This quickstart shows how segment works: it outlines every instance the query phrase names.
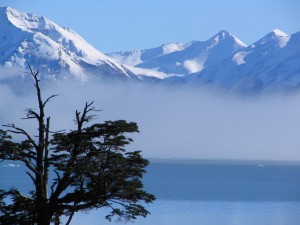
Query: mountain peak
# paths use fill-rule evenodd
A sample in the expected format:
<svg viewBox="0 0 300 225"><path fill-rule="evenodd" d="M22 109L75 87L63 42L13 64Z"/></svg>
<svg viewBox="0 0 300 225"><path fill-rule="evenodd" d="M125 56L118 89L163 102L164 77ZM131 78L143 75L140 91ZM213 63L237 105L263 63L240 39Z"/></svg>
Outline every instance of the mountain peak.
<svg viewBox="0 0 300 225"><path fill-rule="evenodd" d="M278 37L282 37L289 36L289 35L280 30L276 28L276 29L273 30L269 33L271 34Z"/></svg>
<svg viewBox="0 0 300 225"><path fill-rule="evenodd" d="M267 34L262 38L250 46L254 47L267 44L267 43L275 40L276 41L280 42L280 45L281 46L283 47L285 45L281 42L285 42L288 41L289 37L289 35L278 29L275 29L273 30Z"/></svg>
<svg viewBox="0 0 300 225"><path fill-rule="evenodd" d="M2 7L0 10L0 48L2 51L0 57L0 65L16 66L25 67L24 61L28 61L35 68L44 68L43 73L47 76L60 76L62 72L70 73L80 80L86 79L86 73L96 74L100 76L114 77L113 76L122 78L127 77L136 77L133 73L120 64L109 58L89 44L79 35L75 31L61 27L45 17L23 12L7 7Z"/></svg>
<svg viewBox="0 0 300 225"><path fill-rule="evenodd" d="M212 37L212 39L216 40L220 41L218 40L223 40L229 37L233 36L231 33L225 30L222 30L220 31Z"/></svg>
<svg viewBox="0 0 300 225"><path fill-rule="evenodd" d="M19 11L8 6L4 7L0 7L0 14L4 15L2 14L6 15L7 18L12 17L21 17L23 14L23 17L25 13L23 13Z"/></svg>
<svg viewBox="0 0 300 225"><path fill-rule="evenodd" d="M218 36L220 36L224 38L232 35L231 34L231 33L225 30L222 30L218 32L217 35Z"/></svg>
<svg viewBox="0 0 300 225"><path fill-rule="evenodd" d="M236 43L239 47L246 47L248 46L244 43L238 38L236 36L225 30L222 30L220 31L209 40L211 40L215 42L215 43L219 43L222 40L230 40L230 39Z"/></svg>
<svg viewBox="0 0 300 225"><path fill-rule="evenodd" d="M11 24L20 29L25 31L29 31L32 29L37 29L38 24L40 19L39 17L32 14L28 13L21 12L17 10L10 7L4 7L0 8L0 14L5 17L5 19L9 21Z"/></svg>

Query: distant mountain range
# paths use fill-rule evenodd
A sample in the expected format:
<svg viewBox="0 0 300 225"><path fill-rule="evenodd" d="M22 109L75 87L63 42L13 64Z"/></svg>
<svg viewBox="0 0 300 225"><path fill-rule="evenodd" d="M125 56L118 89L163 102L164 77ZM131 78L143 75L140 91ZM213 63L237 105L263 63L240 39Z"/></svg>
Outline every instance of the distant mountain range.
<svg viewBox="0 0 300 225"><path fill-rule="evenodd" d="M300 82L300 31L290 36L279 30L275 29L259 40L249 46L245 44L235 36L226 31L221 31L207 41L193 41L185 44L179 43L172 43L163 45L157 48L113 53L107 55L122 63L133 66L137 68L150 69L159 72L166 80L181 83L192 83L198 85L207 85L241 91L252 91L256 92L263 91L285 90L299 88Z"/></svg>
<svg viewBox="0 0 300 225"><path fill-rule="evenodd" d="M140 68L153 69L163 73L167 76L183 76L194 73L198 73L204 70L205 68L213 66L227 58L235 52L243 50L247 47L243 42L225 30L221 31L213 37L206 41L192 41L188 43L173 43L165 44L159 47L150 49L111 53L107 55L124 64Z"/></svg>
<svg viewBox="0 0 300 225"><path fill-rule="evenodd" d="M81 81L88 81L90 77L109 80L114 79L121 80L152 81L181 84L190 84L200 86L211 86L233 90L254 92L298 89L300 85L300 31L290 36L281 31L276 29L254 43L248 46L232 34L224 30L221 31L207 41L193 41L186 43L169 43L156 48L104 54L97 50L71 29L61 27L45 18L21 12L8 7L0 8L0 65L5 68L20 68L24 70L27 62L35 68L39 68L44 79L61 80L72 78ZM0 82L7 81L9 77L2 78L0 73Z"/></svg>

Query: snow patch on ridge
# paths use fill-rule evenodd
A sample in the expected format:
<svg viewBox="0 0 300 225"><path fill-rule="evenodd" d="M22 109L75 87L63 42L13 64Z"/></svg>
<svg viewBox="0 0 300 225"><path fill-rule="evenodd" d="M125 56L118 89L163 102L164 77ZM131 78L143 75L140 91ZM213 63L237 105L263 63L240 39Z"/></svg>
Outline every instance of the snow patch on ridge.
<svg viewBox="0 0 300 225"><path fill-rule="evenodd" d="M136 67L126 65L127 68L134 73L139 76L155 77L156 78L160 79L164 79L168 77L172 76L172 75L161 72L154 69L147 69Z"/></svg>
<svg viewBox="0 0 300 225"><path fill-rule="evenodd" d="M275 41L277 42L277 46L281 48L285 47L288 42L290 38L290 36L282 31L278 29L275 29L273 30L265 36L250 46L252 47L252 48L263 45L267 44L273 41Z"/></svg>
<svg viewBox="0 0 300 225"><path fill-rule="evenodd" d="M242 51L240 52L235 53L233 57L233 61L238 65L241 65L246 63L244 60L244 58L251 52Z"/></svg>
<svg viewBox="0 0 300 225"><path fill-rule="evenodd" d="M280 37L278 42L278 46L281 48L285 47L289 41L290 40L290 36L283 36L285 37Z"/></svg>
<svg viewBox="0 0 300 225"><path fill-rule="evenodd" d="M288 36L289 36L289 35L282 31L278 29L274 29L272 32L274 33L274 35L279 37L282 36L280 37Z"/></svg>
<svg viewBox="0 0 300 225"><path fill-rule="evenodd" d="M133 50L135 51L130 51L130 57L128 57L128 55L129 53L122 51L124 52L118 53L111 53L110 56L111 57L118 62L119 62L126 65L135 66L143 62L141 59L141 51L137 50Z"/></svg>
<svg viewBox="0 0 300 225"><path fill-rule="evenodd" d="M185 68L190 72L188 73L194 73L201 72L203 70L205 62L207 58L207 55L205 54L200 54L198 57L193 59L184 61L183 64Z"/></svg>
<svg viewBox="0 0 300 225"><path fill-rule="evenodd" d="M163 55L172 53L177 51L181 51L188 47L191 43L170 43L168 44L162 45L163 53Z"/></svg>

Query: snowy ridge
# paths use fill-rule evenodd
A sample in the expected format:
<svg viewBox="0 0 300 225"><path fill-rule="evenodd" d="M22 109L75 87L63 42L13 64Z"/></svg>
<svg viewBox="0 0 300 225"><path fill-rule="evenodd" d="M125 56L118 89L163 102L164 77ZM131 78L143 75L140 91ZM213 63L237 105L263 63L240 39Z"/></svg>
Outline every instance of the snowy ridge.
<svg viewBox="0 0 300 225"><path fill-rule="evenodd" d="M63 28L46 18L27 13L20 12L8 7L0 8L0 67L4 67L8 74L0 74L0 82L8 83L11 77L11 83L16 81L11 68L21 71L26 71L27 61L35 69L40 69L42 79L61 80L75 79L81 81L97 78L108 80L113 79L129 80L156 81L181 84L206 85L240 91L254 92L298 89L300 85L300 32L289 35L276 28L257 41L248 46L228 31L222 30L206 41L192 41L185 43L172 43L164 44L158 47L142 50L127 51L111 53L106 55L97 50L74 31L68 28Z"/></svg>
<svg viewBox="0 0 300 225"><path fill-rule="evenodd" d="M284 90L293 90L300 87L300 32L290 36L278 29L275 29L259 40L248 46L232 34L224 30L221 31L206 41L194 41L182 46L184 47L166 54L154 55L150 58L143 57L144 54L154 49L135 51L139 53L138 57L130 52L115 53L109 55L117 60L120 55L122 55L122 63L130 62L133 57L136 57L135 67L150 69L163 73L168 82L172 81L178 83L189 83L197 85L207 85L234 90L246 92L254 92ZM174 75L178 78L168 79Z"/></svg>
<svg viewBox="0 0 300 225"><path fill-rule="evenodd" d="M155 58L175 52L184 50L185 49L190 46L193 42L188 42L190 43L170 43L161 45L160 47L143 50L123 51L122 52L108 53L107 55L121 63L127 65L132 66L136 66L142 63L147 61L154 60Z"/></svg>
<svg viewBox="0 0 300 225"><path fill-rule="evenodd" d="M250 46L255 47L267 44L273 41L275 41L277 40L280 47L284 47L288 41L290 37L289 35L278 29L275 29L273 30L262 38Z"/></svg>
<svg viewBox="0 0 300 225"><path fill-rule="evenodd" d="M290 36L282 32L281 33L278 29L271 32L264 37L242 51L238 51L232 56L223 61L223 63L217 66L208 68L201 73L195 74L190 78L189 82L195 82L203 85L209 83L219 87L248 92L260 92L282 90L294 90L299 88L300 84L300 32L297 33Z"/></svg>
<svg viewBox="0 0 300 225"><path fill-rule="evenodd" d="M137 78L134 74L125 67L97 50L89 44L79 35L74 31L68 28L63 28L44 17L39 17L32 14L23 13L7 7L5 8L0 8L0 20L1 24L0 31L0 39L1 41L0 48L3 53L0 57L0 65L25 67L26 61L34 67L41 69L46 76L58 79L57 75L60 73L71 73L77 79L83 81L87 80L87 74L92 74L95 76L104 77Z"/></svg>
<svg viewBox="0 0 300 225"><path fill-rule="evenodd" d="M157 48L143 50L139 50L126 52L112 53L107 55L124 64L141 68L151 69L166 74L166 76L174 75L181 76L202 71L206 67L219 62L239 50L246 48L246 45L236 37L230 33L224 30L223 30L208 40L206 41L193 41L186 43L172 43L163 45Z"/></svg>

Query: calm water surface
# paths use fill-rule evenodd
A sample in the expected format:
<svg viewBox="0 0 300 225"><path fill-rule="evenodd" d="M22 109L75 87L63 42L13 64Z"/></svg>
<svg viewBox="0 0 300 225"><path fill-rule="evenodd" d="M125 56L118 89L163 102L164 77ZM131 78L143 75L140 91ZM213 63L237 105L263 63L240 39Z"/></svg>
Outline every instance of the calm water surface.
<svg viewBox="0 0 300 225"><path fill-rule="evenodd" d="M144 225L264 225L299 225L300 217L300 163L241 162L217 161L208 161L156 160L151 163L144 178L145 189L157 196L158 200L153 204L148 206L151 216L139 219L133 224ZM19 187L25 190L30 190L30 181L27 177L21 164L17 167L8 166L2 163L0 173L0 188L12 186ZM105 210L101 210L75 216L73 225L87 225L120 224L115 222L110 223L104 220Z"/></svg>
<svg viewBox="0 0 300 225"><path fill-rule="evenodd" d="M150 165L144 181L146 189L154 193L159 199L174 200L189 200L212 201L274 201L278 202L283 201L300 201L300 164L276 163L248 162L204 161L174 161L155 162Z"/></svg>

